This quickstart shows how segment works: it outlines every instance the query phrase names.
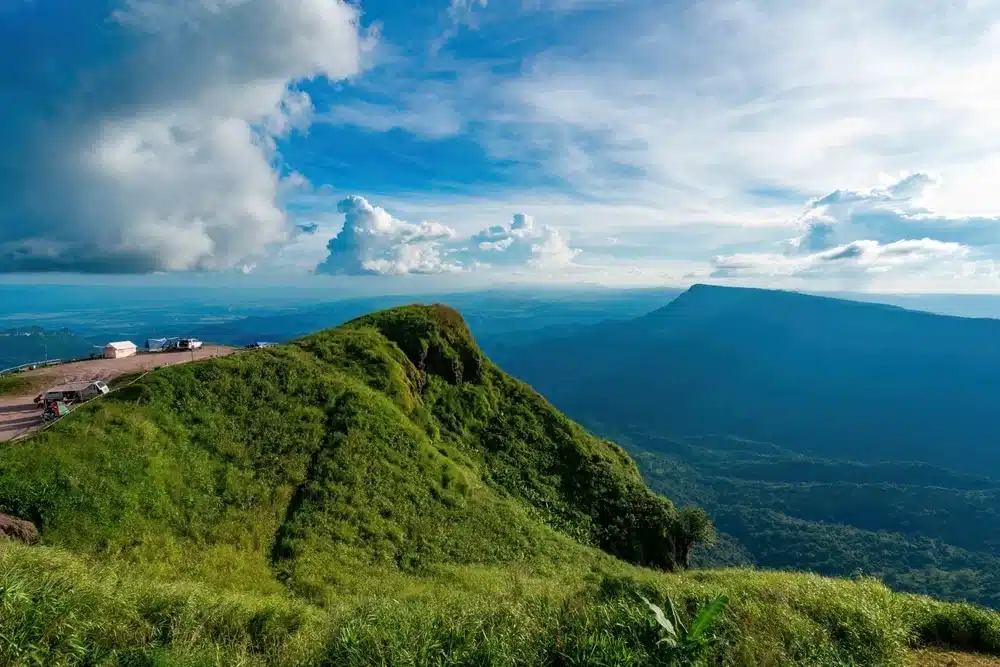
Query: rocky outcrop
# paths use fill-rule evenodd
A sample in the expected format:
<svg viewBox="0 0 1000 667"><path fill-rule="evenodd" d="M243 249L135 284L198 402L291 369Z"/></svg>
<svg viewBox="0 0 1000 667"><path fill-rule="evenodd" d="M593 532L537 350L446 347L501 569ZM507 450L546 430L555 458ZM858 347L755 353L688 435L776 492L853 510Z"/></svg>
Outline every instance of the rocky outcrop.
<svg viewBox="0 0 1000 667"><path fill-rule="evenodd" d="M17 540L26 544L36 544L40 538L39 533L35 525L31 522L0 514L0 540L5 539Z"/></svg>

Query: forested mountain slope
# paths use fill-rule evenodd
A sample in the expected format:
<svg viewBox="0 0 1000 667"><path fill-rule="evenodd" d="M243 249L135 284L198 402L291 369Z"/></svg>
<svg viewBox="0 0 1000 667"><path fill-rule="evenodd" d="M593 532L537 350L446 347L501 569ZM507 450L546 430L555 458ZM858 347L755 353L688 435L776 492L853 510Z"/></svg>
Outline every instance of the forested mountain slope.
<svg viewBox="0 0 1000 667"><path fill-rule="evenodd" d="M938 316L893 307L775 291L696 286L664 308L628 322L611 322L556 340L540 341L495 355L502 367L527 380L583 424L628 446L655 489L669 493L675 501L706 506L726 536L715 550L695 554L701 564L747 563L841 575L859 571L881 577L898 589L1000 606L1000 534L995 506L999 490L996 440L1000 423L992 417L1000 391L999 322Z"/></svg>
<svg viewBox="0 0 1000 667"><path fill-rule="evenodd" d="M755 564L775 568L812 571L841 577L861 573L881 578L897 590L923 593L946 599L972 601L1000 608L1000 560L996 549L997 523L993 502L999 487L993 480L915 464L865 464L807 457L764 443L717 437L684 440L633 435L623 438L654 490L668 490L677 503L705 506L724 535L715 548L696 551L694 561L700 566Z"/></svg>
<svg viewBox="0 0 1000 667"><path fill-rule="evenodd" d="M870 462L889 460L921 461L968 472L1000 471L1000 420L993 419L1000 394L1000 320L948 317L887 306L776 291L696 285L665 307L640 318L588 328L570 336L543 340L494 355L499 366L528 382L570 415L586 414L591 422L630 425L674 435L732 434L819 456Z"/></svg>

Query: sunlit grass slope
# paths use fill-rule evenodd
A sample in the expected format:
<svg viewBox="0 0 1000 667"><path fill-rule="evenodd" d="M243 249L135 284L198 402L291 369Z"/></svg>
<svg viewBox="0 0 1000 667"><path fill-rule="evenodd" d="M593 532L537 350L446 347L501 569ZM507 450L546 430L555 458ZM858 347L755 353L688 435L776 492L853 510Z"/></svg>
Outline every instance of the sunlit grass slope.
<svg viewBox="0 0 1000 667"><path fill-rule="evenodd" d="M669 594L689 619L706 600L723 593L730 599L707 659L714 664L900 664L910 644L929 642L988 651L1000 651L1000 619L985 611L893 594L877 582L743 571L670 573L682 555L682 527L672 503L648 491L632 461L615 444L593 437L484 358L457 313L441 306L411 306L377 313L287 345L158 371L76 412L40 435L0 448L0 511L36 522L45 546L32 548L0 543L0 663L23 664L639 665L668 664L657 627L635 593L662 600Z"/></svg>

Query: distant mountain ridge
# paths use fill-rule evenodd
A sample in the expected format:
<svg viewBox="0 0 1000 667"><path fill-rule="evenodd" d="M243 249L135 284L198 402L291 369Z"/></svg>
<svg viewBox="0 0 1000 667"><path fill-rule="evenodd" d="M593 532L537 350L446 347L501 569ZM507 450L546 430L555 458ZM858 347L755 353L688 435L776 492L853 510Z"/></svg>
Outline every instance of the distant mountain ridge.
<svg viewBox="0 0 1000 667"><path fill-rule="evenodd" d="M949 317L891 306L776 291L696 285L663 308L639 318L585 329L575 334L494 355L501 366L531 384L569 414L586 414L591 422L629 423L651 431L682 435L725 433L776 444L805 453L864 461L913 460L981 474L984 468L1000 472L1000 420L993 419L1000 395L1000 320ZM600 392L598 387L617 387L617 392Z"/></svg>
<svg viewBox="0 0 1000 667"><path fill-rule="evenodd" d="M497 345L505 346L571 332L581 326L591 325L609 319L630 319L664 305L682 292L672 289L637 289L633 290L611 290L579 293L563 292L491 291L435 295L434 300L460 310L480 345L489 353ZM413 298L402 295L337 300L328 303L293 309L286 313L257 315L227 322L196 327L193 334L205 340L229 344L242 345L260 340L283 342L323 329L340 325L354 318L376 310L401 306Z"/></svg>

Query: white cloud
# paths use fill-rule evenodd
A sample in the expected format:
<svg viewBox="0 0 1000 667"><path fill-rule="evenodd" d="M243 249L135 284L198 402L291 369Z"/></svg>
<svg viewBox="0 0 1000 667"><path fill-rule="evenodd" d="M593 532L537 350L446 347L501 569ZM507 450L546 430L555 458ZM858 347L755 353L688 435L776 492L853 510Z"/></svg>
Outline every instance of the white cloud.
<svg viewBox="0 0 1000 667"><path fill-rule="evenodd" d="M496 20L516 20L525 14L540 12L555 14L568 13L597 8L607 8L625 4L627 0L499 0L490 5L489 0L450 0L445 13L446 27L439 37L431 42L430 49L431 54L437 54L447 42L457 36L463 27L476 30L487 17L486 9L495 10L492 17Z"/></svg>
<svg viewBox="0 0 1000 667"><path fill-rule="evenodd" d="M937 178L925 173L913 173L895 180L886 178L883 184L867 190L838 190L811 202L797 223L803 230L801 235L790 242L790 250L805 253L828 249L857 239L871 239L884 243L926 237L983 248L1000 245L1000 217L984 217L941 216L926 206L941 183Z"/></svg>
<svg viewBox="0 0 1000 667"><path fill-rule="evenodd" d="M933 264L944 261L961 268L961 260L966 260L971 255L968 248L956 243L949 243L926 239L903 240L884 244L870 240L859 240L813 253L799 255L752 253L718 257L714 261L716 277L793 276L802 277L812 275L827 277L833 275L871 278L873 274L896 270L911 270L931 268Z"/></svg>
<svg viewBox="0 0 1000 667"><path fill-rule="evenodd" d="M488 0L450 0L449 6L447 11L449 19L454 23L467 23L473 19L475 11L479 8L486 8L488 5Z"/></svg>
<svg viewBox="0 0 1000 667"><path fill-rule="evenodd" d="M904 0L847 0L841 3L793 3L774 0L707 0L696 3L654 3L640 0L589 13L560 18L558 40L527 54L515 37L510 60L489 71L455 48L454 76L434 90L443 107L460 111L462 129L496 159L537 170L569 185L554 217L533 201L530 210L580 239L589 238L587 261L597 238L619 237L613 256L620 266L636 262L624 254L655 233L665 261L698 261L708 268L713 258L736 258L756 268L729 269L731 275L791 274L807 280L846 275L867 289L936 279L945 290L949 281L991 275L993 261L1000 258L1000 189L993 186L1000 169L1000 2L935 0L919 8ZM538 21L523 28L531 43L545 39L551 26ZM497 193L497 210L524 199L522 191ZM890 178L874 188L868 187L884 174L914 173L908 180ZM542 0L522 4L522 8L544 9ZM823 198L833 182L843 188Z"/></svg>
<svg viewBox="0 0 1000 667"><path fill-rule="evenodd" d="M302 183L299 175L284 183L276 168L275 139L309 125L312 101L294 83L316 77L339 79L358 73L369 42L359 31L359 10L341 0L125 0L114 7L104 1L74 8L73 25L82 29L79 37L63 43L46 12L26 6L24 39L0 47L6 63L16 55L26 85L3 86L0 137L7 149L0 155L0 173L17 175L0 183L4 207L0 214L0 271L75 270L101 272L134 272L225 269L242 265L288 237L292 227L280 205L286 190Z"/></svg>
<svg viewBox="0 0 1000 667"><path fill-rule="evenodd" d="M441 273L461 270L461 266L447 259L443 242L454 237L454 229L434 222L409 223L397 219L380 207L374 206L362 197L352 196L341 201L337 208L345 217L343 228L328 244L328 258L315 269L319 273L338 275L392 275Z"/></svg>
<svg viewBox="0 0 1000 667"><path fill-rule="evenodd" d="M561 19L558 38L536 52L510 56L518 66L483 70L474 60L458 60L448 86L433 82L442 107L460 111L463 122L449 122L448 127L466 129L493 157L535 167L570 184L583 213L596 202L658 211L663 223L790 224L801 201L828 191L831 181L858 190L882 172L932 170L945 178L933 195L933 209L939 216L989 217L1000 213L1000 190L991 186L1000 166L1000 3L934 0L921 12L904 0L847 0L841 3L794 3L771 0L707 0L697 3L609 2L576 3L599 11ZM538 1L521 4L528 9L554 8L559 3ZM406 125L420 126L408 115Z"/></svg>
<svg viewBox="0 0 1000 667"><path fill-rule="evenodd" d="M436 222L411 223L396 218L384 209L373 205L363 197L353 196L341 200L337 208L344 216L343 228L327 244L328 257L316 268L317 273L344 275L393 275L442 273L500 268L537 271L568 268L580 251L571 247L559 230L547 225L537 225L529 215L516 214L510 224L493 226L469 237L459 238L453 228Z"/></svg>
<svg viewBox="0 0 1000 667"><path fill-rule="evenodd" d="M462 27L476 28L478 22L477 13L488 6L488 0L450 0L449 5L446 11L447 26L440 36L431 42L430 49L432 53L437 53L446 43L457 35Z"/></svg>
<svg viewBox="0 0 1000 667"><path fill-rule="evenodd" d="M471 246L466 252L485 265L524 265L536 268L554 268L569 265L579 251L571 248L566 240L557 229L546 225L536 225L532 217L524 214L516 214L509 225L493 226L474 235L471 239Z"/></svg>
<svg viewBox="0 0 1000 667"><path fill-rule="evenodd" d="M724 213L735 208L750 220L754 212L747 193L765 185L796 193L818 193L831 181L856 185L880 172L931 168L946 175L951 184L986 183L1000 164L996 157L1000 141L1000 63L996 29L1000 4L935 1L925 12L897 0L796 3L739 0L713 0L684 8L662 3L609 20L600 42L553 48L534 59L524 76L510 81L500 90L511 120L519 118L527 139L553 147L547 154L553 168L590 196L631 196L681 213L701 205ZM971 200L957 195L973 188L942 188L938 210L960 214L1000 212L1000 192L979 192Z"/></svg>
<svg viewBox="0 0 1000 667"><path fill-rule="evenodd" d="M0 73L0 199L0 269L164 270L233 268L329 264L329 270L376 273L501 269L586 278L598 267L616 276L707 275L714 270L741 279L850 280L860 287L898 285L921 276L941 281L986 277L999 257L1000 161L1000 3L977 0L933 0L919 7L903 0L846 0L842 3L724 0L679 3L603 0L460 0L441 4L437 31L479 26L485 50L458 39L447 53L427 56L423 44L400 44L399 57L317 110L295 82L315 76L349 78L363 68L369 43L359 31L357 4L328 0L102 0L73 4L73 25L105 26L80 37L91 49L44 31L0 46L0 61L24 63L23 72ZM438 220L456 231L453 238L407 237L408 222L328 251L342 218L298 207L289 221L282 205L304 185L299 176L278 179L276 139L319 122L453 140L424 153L407 146L396 162L420 163L411 182L361 186L402 220ZM520 210L530 211L546 225L531 223L531 234L508 223L492 233L488 227ZM461 179L451 171L459 154L473 157ZM890 179L871 189L879 173L914 173L909 180ZM478 141L493 165L476 156L468 140Z"/></svg>
<svg viewBox="0 0 1000 667"><path fill-rule="evenodd" d="M838 190L812 201L797 222L800 234L782 243L783 252L739 253L716 257L713 261L715 277L767 277L786 276L827 279L831 277L850 280L856 286L870 283L887 274L907 275L932 274L940 279L967 277L978 274L996 274L996 267L987 250L1000 243L1000 219L939 217L922 205L929 190L937 185L937 180L926 174L915 173L864 191Z"/></svg>

